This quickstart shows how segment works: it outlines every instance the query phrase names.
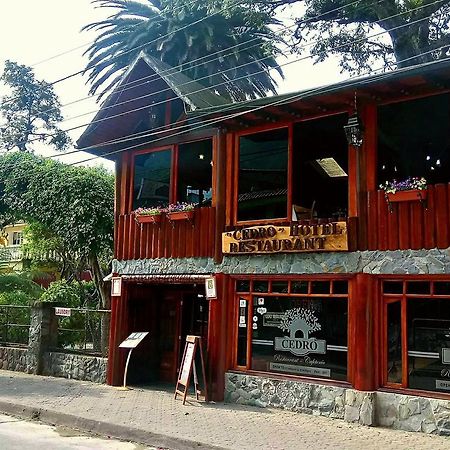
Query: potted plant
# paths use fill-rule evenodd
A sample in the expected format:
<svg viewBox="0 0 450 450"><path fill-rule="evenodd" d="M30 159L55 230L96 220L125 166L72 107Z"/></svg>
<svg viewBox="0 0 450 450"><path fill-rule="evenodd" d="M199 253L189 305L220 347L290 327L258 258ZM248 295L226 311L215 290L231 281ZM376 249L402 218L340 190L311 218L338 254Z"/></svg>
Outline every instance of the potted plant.
<svg viewBox="0 0 450 450"><path fill-rule="evenodd" d="M181 220L190 220L193 218L195 203L180 202L176 202L178 203L171 204L167 207L165 212L167 217L170 221Z"/></svg>
<svg viewBox="0 0 450 450"><path fill-rule="evenodd" d="M161 219L161 216L165 209L159 206L154 207L140 208L133 211L134 216L136 221L141 224L146 223L159 223Z"/></svg>
<svg viewBox="0 0 450 450"><path fill-rule="evenodd" d="M427 197L427 183L425 178L414 177L410 177L401 181L395 180L387 181L379 187L384 190L386 198L389 203L407 201L424 201Z"/></svg>

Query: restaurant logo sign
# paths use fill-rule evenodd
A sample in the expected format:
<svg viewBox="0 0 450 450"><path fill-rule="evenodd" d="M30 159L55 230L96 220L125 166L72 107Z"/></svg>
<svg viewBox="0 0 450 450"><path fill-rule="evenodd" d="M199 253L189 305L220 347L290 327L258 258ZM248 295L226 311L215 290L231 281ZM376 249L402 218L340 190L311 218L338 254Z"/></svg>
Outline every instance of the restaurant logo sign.
<svg viewBox="0 0 450 450"><path fill-rule="evenodd" d="M222 249L224 254L250 254L296 252L341 251L348 251L347 223L343 221L341 222L327 222L319 224L301 224L294 222L289 226L262 226L245 228L223 233L222 238Z"/></svg>
<svg viewBox="0 0 450 450"><path fill-rule="evenodd" d="M321 326L317 318L312 310L303 308L296 308L286 311L279 326L282 330L289 333L289 336L279 337L275 337L274 347L276 351L286 351L298 356L304 356L311 353L318 354L326 354L326 341L310 337L310 333L321 330Z"/></svg>

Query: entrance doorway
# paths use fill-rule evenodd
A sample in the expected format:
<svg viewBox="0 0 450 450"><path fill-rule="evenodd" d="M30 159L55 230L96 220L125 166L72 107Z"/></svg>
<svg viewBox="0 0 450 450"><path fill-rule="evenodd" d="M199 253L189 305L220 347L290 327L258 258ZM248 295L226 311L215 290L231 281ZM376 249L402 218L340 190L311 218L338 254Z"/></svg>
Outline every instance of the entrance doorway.
<svg viewBox="0 0 450 450"><path fill-rule="evenodd" d="M138 284L130 288L129 303L129 333L136 331L148 331L149 334L142 343L133 353L130 363L128 379L130 383L169 383L174 384L176 381L187 335L196 335L202 337L204 354L207 360L207 347L209 304L205 297L203 285L164 285Z"/></svg>

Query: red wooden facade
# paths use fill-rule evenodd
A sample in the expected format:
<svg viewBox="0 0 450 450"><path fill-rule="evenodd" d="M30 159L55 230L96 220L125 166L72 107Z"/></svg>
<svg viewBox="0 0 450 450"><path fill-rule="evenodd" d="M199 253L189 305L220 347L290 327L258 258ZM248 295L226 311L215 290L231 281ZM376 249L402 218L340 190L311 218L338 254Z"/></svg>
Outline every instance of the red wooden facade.
<svg viewBox="0 0 450 450"><path fill-rule="evenodd" d="M355 87L343 87L314 96L310 95L279 106L268 106L258 113L244 111L239 118L220 121L220 129L168 139L167 146L176 144L206 137L212 139L213 150L212 193L211 207L196 208L193 220L171 221L163 214L160 223L137 224L132 209L134 155L160 149L162 143L142 145L140 149L121 153L117 160L115 243L115 257L118 261L169 258L213 257L218 266L223 260L221 237L223 232L247 226L272 224L287 225L293 205L292 180L299 175L293 168L293 128L295 123L334 114L352 112ZM377 174L377 108L381 105L448 92L441 84L429 83L426 77L405 75L405 80L382 81L358 88L359 106L364 124L364 144L360 149L348 146L348 188L347 217L350 251L444 249L450 248L450 183L429 185L426 200L388 203L384 191L378 189ZM207 351L207 375L212 400L223 399L224 373L228 370L240 370L256 373L249 365L237 365L238 313L236 282L241 278L251 280L267 279L270 286L277 280L285 280L290 283L316 279L348 281L348 336L347 378L343 381L320 381L367 390L374 390L386 385L387 355L385 350L387 339L387 312L381 298L382 281L395 275L373 275L365 273L299 275L277 274L254 276L250 273L236 276L226 275L218 270L216 274L218 298L209 303ZM289 161L286 217L268 220L237 221L238 190L238 136L282 127L289 129ZM124 362L117 350L118 343L132 330L129 305L133 290L132 282L127 280L122 298L114 299L110 342L111 352L108 382L119 384ZM158 298L155 288L157 282L161 293L167 294L170 283L162 288L161 281L153 280L150 275L134 282L147 286L150 297ZM448 275L424 276L413 279L450 280ZM175 284L179 287L195 283L181 277ZM409 358L405 343L401 350L404 359ZM243 296L251 304L253 295L249 292ZM450 66L441 75L450 78ZM176 191L176 184L170 187L172 199ZM247 354L251 355L250 338L247 342ZM398 280L406 283L405 278L397 276ZM405 383L391 387L407 387Z"/></svg>

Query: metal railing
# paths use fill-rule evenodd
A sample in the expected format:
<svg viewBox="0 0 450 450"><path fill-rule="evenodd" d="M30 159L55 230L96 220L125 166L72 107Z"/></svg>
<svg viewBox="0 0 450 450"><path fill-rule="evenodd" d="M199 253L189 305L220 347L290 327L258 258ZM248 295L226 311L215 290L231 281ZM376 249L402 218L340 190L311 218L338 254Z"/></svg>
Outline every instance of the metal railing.
<svg viewBox="0 0 450 450"><path fill-rule="evenodd" d="M30 306L12 305L0 305L0 345L17 346L27 346L29 338L30 318Z"/></svg>
<svg viewBox="0 0 450 450"><path fill-rule="evenodd" d="M106 356L107 350L106 348L109 334L109 328L110 310L100 310L80 308L67 308L70 316L56 316L58 320L58 327L57 346L55 350L85 354Z"/></svg>

